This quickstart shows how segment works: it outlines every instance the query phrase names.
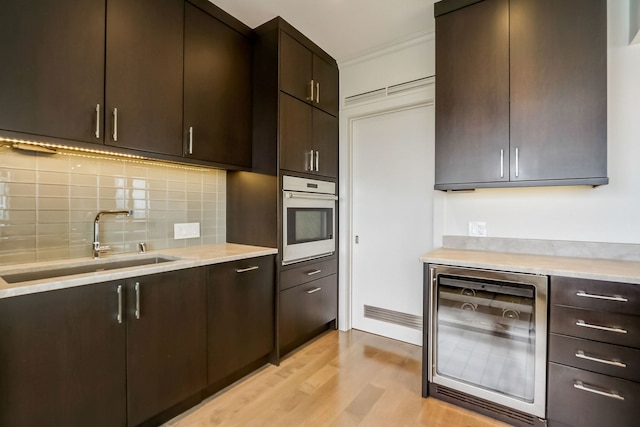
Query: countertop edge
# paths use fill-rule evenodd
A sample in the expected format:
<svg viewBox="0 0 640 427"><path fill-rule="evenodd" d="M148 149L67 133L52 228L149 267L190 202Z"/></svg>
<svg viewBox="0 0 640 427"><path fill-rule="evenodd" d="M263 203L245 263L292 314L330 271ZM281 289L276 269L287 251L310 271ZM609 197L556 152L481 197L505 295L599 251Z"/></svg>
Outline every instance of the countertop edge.
<svg viewBox="0 0 640 427"><path fill-rule="evenodd" d="M439 248L422 256L418 259L425 264L439 264L482 269L519 272L540 275L559 276L636 284L640 284L640 262L619 260L565 257L545 255L534 255L460 249Z"/></svg>
<svg viewBox="0 0 640 427"><path fill-rule="evenodd" d="M144 255L163 255L177 258L176 261L127 268L75 275L57 279L45 279L27 282L9 284L0 278L0 299L43 292L107 282L154 274L248 259L277 254L279 250L272 248L233 244L210 245L196 246L185 248L150 251ZM18 269L24 270L30 267L35 268L41 265L52 265L48 262L0 268L0 274L6 274L10 271ZM62 265L66 262L71 263L78 262L77 258L69 260L56 262ZM134 257L136 254L127 254Z"/></svg>

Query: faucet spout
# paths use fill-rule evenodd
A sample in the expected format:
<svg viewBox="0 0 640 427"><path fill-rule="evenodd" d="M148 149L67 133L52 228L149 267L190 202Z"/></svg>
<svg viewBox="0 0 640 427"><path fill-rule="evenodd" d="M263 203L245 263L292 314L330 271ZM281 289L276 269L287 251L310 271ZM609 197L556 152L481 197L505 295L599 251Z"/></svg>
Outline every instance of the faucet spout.
<svg viewBox="0 0 640 427"><path fill-rule="evenodd" d="M134 212L131 210L107 210L98 212L95 218L94 223L94 238L92 248L93 246L93 255L94 259L100 258L101 251L102 252L110 250L110 247L105 245L101 245L99 241L99 223L102 216L107 215L122 215L131 216Z"/></svg>

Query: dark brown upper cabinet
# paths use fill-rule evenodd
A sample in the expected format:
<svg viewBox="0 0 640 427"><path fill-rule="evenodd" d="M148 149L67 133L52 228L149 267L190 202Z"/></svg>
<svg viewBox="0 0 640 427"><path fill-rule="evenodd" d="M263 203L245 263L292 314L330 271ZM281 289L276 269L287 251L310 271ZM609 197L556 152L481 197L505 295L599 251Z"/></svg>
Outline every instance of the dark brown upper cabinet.
<svg viewBox="0 0 640 427"><path fill-rule="evenodd" d="M174 156L182 156L183 59L184 2L180 0L108 0L107 8L106 97L106 119L107 125L105 143L109 145Z"/></svg>
<svg viewBox="0 0 640 427"><path fill-rule="evenodd" d="M0 68L0 129L38 136L42 136L102 144L103 130L102 114L104 106L105 0L38 0L27 3L19 0L3 0L0 15L0 60L3 64Z"/></svg>
<svg viewBox="0 0 640 427"><path fill-rule="evenodd" d="M602 0L484 0L444 1L435 4L436 27L436 189L449 190L492 187L567 185L607 185L607 146L606 103L607 71L606 2Z"/></svg>
<svg viewBox="0 0 640 427"><path fill-rule="evenodd" d="M183 133L185 157L218 163L251 168L251 114L252 50L248 30L242 33L189 3L185 3L184 76L184 129Z"/></svg>
<svg viewBox="0 0 640 427"><path fill-rule="evenodd" d="M283 31L280 36L281 49L280 54L280 68L281 90L299 99L307 102L335 116L338 114L338 71L336 67L311 51L287 33Z"/></svg>
<svg viewBox="0 0 640 427"><path fill-rule="evenodd" d="M280 170L336 178L338 169L338 68L334 59L281 18L276 18L255 29L256 37L254 45L253 171L276 175Z"/></svg>

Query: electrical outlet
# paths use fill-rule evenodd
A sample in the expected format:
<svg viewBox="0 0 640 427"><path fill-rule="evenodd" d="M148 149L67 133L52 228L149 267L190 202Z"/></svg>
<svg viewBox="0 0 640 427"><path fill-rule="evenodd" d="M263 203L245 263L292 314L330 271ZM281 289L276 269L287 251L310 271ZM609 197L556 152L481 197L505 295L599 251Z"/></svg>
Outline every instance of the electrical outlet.
<svg viewBox="0 0 640 427"><path fill-rule="evenodd" d="M175 223L174 226L174 239L179 239L196 238L200 237L200 223Z"/></svg>
<svg viewBox="0 0 640 427"><path fill-rule="evenodd" d="M488 236L487 235L486 222L480 222L473 221L469 222L469 230L468 232L469 236L484 237Z"/></svg>

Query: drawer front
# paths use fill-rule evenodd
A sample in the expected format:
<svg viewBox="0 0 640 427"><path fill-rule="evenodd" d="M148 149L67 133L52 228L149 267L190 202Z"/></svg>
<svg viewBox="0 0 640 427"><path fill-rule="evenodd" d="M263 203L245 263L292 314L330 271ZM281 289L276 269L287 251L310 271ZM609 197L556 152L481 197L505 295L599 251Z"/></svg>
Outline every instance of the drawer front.
<svg viewBox="0 0 640 427"><path fill-rule="evenodd" d="M640 348L640 316L633 316L615 313L607 313L561 306L551 305L551 313L550 332L620 345L636 348Z"/></svg>
<svg viewBox="0 0 640 427"><path fill-rule="evenodd" d="M566 305L599 311L629 314L635 314L640 313L640 285L631 284L552 276L551 282L551 304Z"/></svg>
<svg viewBox="0 0 640 427"><path fill-rule="evenodd" d="M337 258L305 265L291 269L281 271L280 276L280 290L284 290L301 284L334 274L337 272Z"/></svg>
<svg viewBox="0 0 640 427"><path fill-rule="evenodd" d="M640 384L553 363L549 363L548 411L547 415L550 420L555 420L572 426L589 427L616 426L629 426L636 425L640 406Z"/></svg>
<svg viewBox="0 0 640 427"><path fill-rule="evenodd" d="M279 344L281 348L311 333L325 324L335 319L337 315L337 275L332 275L285 290L280 292L279 325Z"/></svg>
<svg viewBox="0 0 640 427"><path fill-rule="evenodd" d="M640 350L578 338L570 337L562 335L550 334L549 347L549 361L558 363L599 373L633 381L640 382Z"/></svg>

